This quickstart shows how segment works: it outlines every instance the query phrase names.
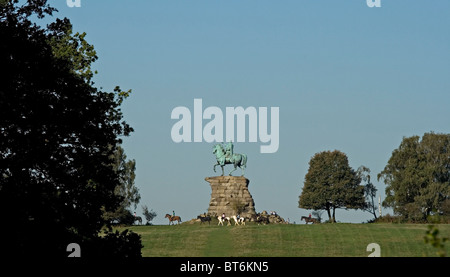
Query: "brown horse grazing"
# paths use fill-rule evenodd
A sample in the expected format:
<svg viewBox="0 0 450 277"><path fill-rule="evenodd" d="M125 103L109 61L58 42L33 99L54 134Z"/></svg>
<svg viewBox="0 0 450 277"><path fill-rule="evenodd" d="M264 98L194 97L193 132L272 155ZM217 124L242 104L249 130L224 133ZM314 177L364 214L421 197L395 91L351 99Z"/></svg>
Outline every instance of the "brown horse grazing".
<svg viewBox="0 0 450 277"><path fill-rule="evenodd" d="M173 221L178 221L178 225L181 221L182 222L180 217L178 216L171 216L170 214L166 214L165 217L166 218L170 219L169 220L169 226L171 222L173 224L174 224Z"/></svg>
<svg viewBox="0 0 450 277"><path fill-rule="evenodd" d="M305 220L305 223L308 224L310 222L315 223L319 223L321 222L317 219L315 218L305 217L307 216L303 216L302 215L301 220Z"/></svg>

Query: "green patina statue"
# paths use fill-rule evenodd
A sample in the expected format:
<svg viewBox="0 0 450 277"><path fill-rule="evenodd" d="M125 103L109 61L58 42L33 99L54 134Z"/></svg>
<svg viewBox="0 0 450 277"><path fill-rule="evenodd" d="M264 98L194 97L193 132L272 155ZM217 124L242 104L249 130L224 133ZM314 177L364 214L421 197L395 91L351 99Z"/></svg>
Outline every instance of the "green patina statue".
<svg viewBox="0 0 450 277"><path fill-rule="evenodd" d="M222 169L222 177L224 174L224 166L227 164L233 164L234 168L229 174L230 177L235 170L237 170L238 165L242 171L242 176L244 176L244 171L246 167L247 159L247 155L234 153L234 147L232 142L228 142L224 147L222 144L217 144L213 146L213 152L216 156L217 163L214 166L214 172L216 172L216 166L220 165Z"/></svg>

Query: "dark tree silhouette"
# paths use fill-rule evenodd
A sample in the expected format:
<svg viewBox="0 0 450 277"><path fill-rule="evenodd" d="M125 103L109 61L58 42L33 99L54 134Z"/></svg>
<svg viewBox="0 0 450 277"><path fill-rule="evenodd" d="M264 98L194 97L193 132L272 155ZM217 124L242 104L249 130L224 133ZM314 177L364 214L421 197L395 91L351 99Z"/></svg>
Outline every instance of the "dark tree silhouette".
<svg viewBox="0 0 450 277"><path fill-rule="evenodd" d="M61 39L72 33L69 19L56 20L45 28L33 23L30 18L42 18L56 11L43 0L28 1L21 5L15 0L0 4L0 63L3 69L0 78L0 208L2 224L0 238L3 254L10 256L67 256L66 248L69 243L75 242L81 246L83 256L95 256L110 241L131 238L135 241L134 254L124 253L125 256L139 256L141 244L138 235L130 233L99 235L100 230L109 224L102 217L103 211L114 211L123 199L113 192L121 178L113 166L114 145L121 144L120 136L128 136L133 129L123 120L120 104L128 94L117 88L112 92L103 92L94 87L90 79L92 75L87 69L96 57L85 55L84 66L76 67L77 60L73 58L88 52L92 54L93 49L73 48L72 55L59 55L56 45L63 46L66 42ZM73 36L72 41L84 42L84 37ZM122 255L107 250L103 255Z"/></svg>

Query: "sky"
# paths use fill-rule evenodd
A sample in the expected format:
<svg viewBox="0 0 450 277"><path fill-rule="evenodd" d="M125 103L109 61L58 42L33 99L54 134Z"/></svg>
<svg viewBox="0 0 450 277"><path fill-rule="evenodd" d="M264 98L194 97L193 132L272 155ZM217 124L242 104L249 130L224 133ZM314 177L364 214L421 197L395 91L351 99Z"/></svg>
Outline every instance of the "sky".
<svg viewBox="0 0 450 277"><path fill-rule="evenodd" d="M318 152L337 149L346 154L353 170L362 165L370 168L373 181L382 199L385 195L385 184L375 178L385 167L393 150L398 147L405 136L422 135L427 132L450 133L450 16L450 1L398 0L381 0L381 7L369 8L365 0L229 0L225 1L203 0L172 0L96 1L80 0L81 7L68 7L65 0L49 0L59 11L54 17L69 17L76 32L87 32L86 40L94 46L99 58L92 67L98 71L94 84L110 92L117 84L124 90L132 89L132 93L122 106L124 118L136 131L122 140L128 159L136 160L136 183L142 199L134 211L141 216L143 204L157 213L154 224L168 224L165 214L175 211L185 222L208 210L211 189L204 177L219 175L212 170L216 160L212 152L213 142L174 142L171 135L172 126L179 121L170 117L176 107L185 106L194 116L194 99L202 99L203 110L209 107L218 107L225 114L227 107L279 107L279 149L274 153L260 153L261 142L234 142L234 153L247 153L248 159L245 177L250 180L249 189L255 202L256 212L275 211L284 218L299 224L301 216L307 215L312 211L298 208L298 200L311 157ZM360 223L374 218L369 212L338 209L335 217L339 222ZM225 168L226 174L233 168L228 164ZM393 212L383 208L383 214ZM203 120L204 127L210 120ZM233 175L240 175L239 168Z"/></svg>

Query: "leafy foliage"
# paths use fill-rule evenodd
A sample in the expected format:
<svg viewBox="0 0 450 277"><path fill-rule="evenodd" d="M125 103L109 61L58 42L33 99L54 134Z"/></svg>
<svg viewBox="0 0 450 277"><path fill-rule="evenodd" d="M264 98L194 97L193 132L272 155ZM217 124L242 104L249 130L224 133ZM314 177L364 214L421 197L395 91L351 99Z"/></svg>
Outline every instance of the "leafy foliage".
<svg viewBox="0 0 450 277"><path fill-rule="evenodd" d="M0 205L2 222L15 228L7 236L1 235L3 251L11 256L20 255L39 251L40 256L65 256L66 246L72 242L87 245L111 238L126 239L127 235L98 237L99 231L110 223L102 217L104 211L115 211L124 199L114 191L120 184L120 176L113 166L114 148L110 145L120 145L120 136L128 136L133 130L123 119L120 105L130 92L123 92L118 87L112 92L104 92L92 86L90 64L96 59L95 51L84 39L84 35L72 35L71 26L67 19L56 21L43 28L32 22L31 18L41 19L47 15L52 15L56 10L48 5L46 0L30 0L20 6L18 0L14 0L0 6L0 63L5 70L0 76Z"/></svg>
<svg viewBox="0 0 450 277"><path fill-rule="evenodd" d="M366 185L364 185L364 193L366 201L365 207L361 208L365 211L369 212L374 216L374 220L378 219L377 218L376 212L378 207L375 203L376 194L377 190L376 188L371 181L370 170L370 169L364 166L360 166L357 171L358 176L362 179L362 181L366 182Z"/></svg>
<svg viewBox="0 0 450 277"><path fill-rule="evenodd" d="M445 243L450 239L446 237L441 238L440 236L439 238L439 230L436 226L432 225L429 225L425 235L424 238L424 242L431 245L435 248L436 248L437 252L436 252L439 257L445 257L446 255L445 247Z"/></svg>
<svg viewBox="0 0 450 277"><path fill-rule="evenodd" d="M77 74L85 80L90 83L93 76L97 71L92 72L91 64L99 59L93 46L88 43L85 39L86 33L78 33L73 34L72 29L72 25L68 19L64 18L65 19L58 19L49 25L49 30L54 32L49 36L49 44L51 45L54 56L59 59L63 59L71 62L71 69L73 73Z"/></svg>
<svg viewBox="0 0 450 277"><path fill-rule="evenodd" d="M336 222L335 215L335 210L339 208L352 209L360 209L365 208L364 187L360 185L361 179L349 165L347 157L344 153L336 150L332 152L328 151L317 153L312 157L309 163L309 169L306 175L302 192L299 198L299 208L319 210L327 210L330 222Z"/></svg>
<svg viewBox="0 0 450 277"><path fill-rule="evenodd" d="M102 259L111 258L137 258L141 257L141 250L143 247L140 235L127 229L126 229L121 232L117 230L114 232L111 231L105 232L104 236L97 237L96 239L86 245L83 249L87 249L88 251L82 251L82 257L87 258L96 258L101 257Z"/></svg>
<svg viewBox="0 0 450 277"><path fill-rule="evenodd" d="M386 185L386 197L383 202L383 206L393 208L395 213L413 221L423 221L433 212L440 212L444 211L443 206L446 200L450 199L450 135L446 134L425 133L421 140L419 136L405 137L398 148L393 151L392 155L383 171L378 174L378 179L382 179Z"/></svg>
<svg viewBox="0 0 450 277"><path fill-rule="evenodd" d="M154 210L149 211L147 206L145 204L142 208L143 210L143 214L147 221L146 225L151 225L151 221L157 216L157 213L153 211Z"/></svg>
<svg viewBox="0 0 450 277"><path fill-rule="evenodd" d="M122 200L116 210L112 211L108 211L104 210L103 218L110 222L115 221L121 224L131 225L134 221L134 217L129 209L133 206L135 210L141 198L138 188L134 185L136 164L135 160L128 160L123 148L119 145L117 145L114 151L113 159L113 163L112 163L114 171L119 175L119 183L114 190L115 195L121 198Z"/></svg>

